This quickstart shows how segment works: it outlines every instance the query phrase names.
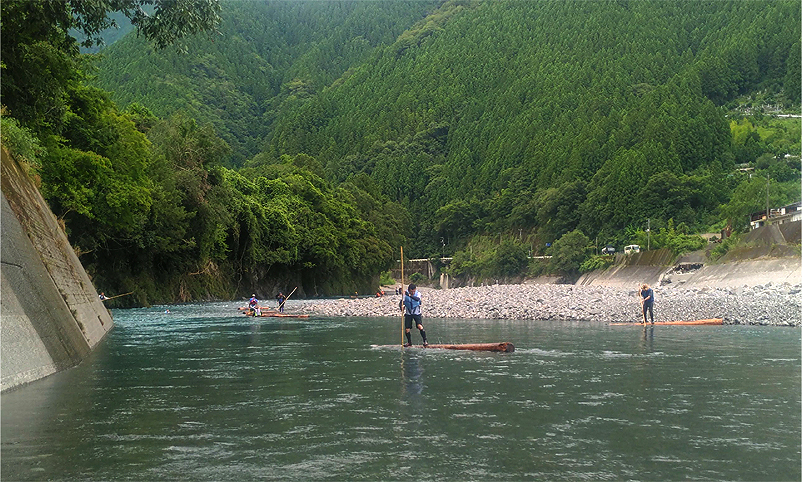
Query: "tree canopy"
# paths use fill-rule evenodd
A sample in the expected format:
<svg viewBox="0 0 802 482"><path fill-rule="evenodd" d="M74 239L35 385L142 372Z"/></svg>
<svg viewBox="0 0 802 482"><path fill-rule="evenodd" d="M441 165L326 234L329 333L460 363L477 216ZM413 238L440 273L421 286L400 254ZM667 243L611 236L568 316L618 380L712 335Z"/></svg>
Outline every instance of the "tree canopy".
<svg viewBox="0 0 802 482"><path fill-rule="evenodd" d="M300 280L309 292L330 293L368 285L392 263L399 244L414 258L454 254L454 272L485 276L510 276L527 270L527 256L555 252L553 269L572 271L581 265L591 239L622 245L637 239L647 221L666 246L680 250L697 242L682 237L711 227L743 229L757 194L770 178L770 203L783 204L800 199L799 120L763 115L762 109L800 111L800 13L797 2L697 1L692 9L682 2L575 1L219 2L215 0L9 1L2 2L3 139L35 164L46 196L96 280L125 289L135 284L152 299L190 299L289 278ZM138 29L96 55L81 55L71 31L81 32L87 44L99 43L102 29L114 23L117 9Z"/></svg>

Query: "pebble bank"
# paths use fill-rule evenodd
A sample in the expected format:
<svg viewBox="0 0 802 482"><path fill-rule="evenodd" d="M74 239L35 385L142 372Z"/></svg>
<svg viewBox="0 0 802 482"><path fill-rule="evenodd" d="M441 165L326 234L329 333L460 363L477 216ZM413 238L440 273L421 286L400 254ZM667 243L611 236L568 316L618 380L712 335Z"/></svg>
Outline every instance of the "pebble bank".
<svg viewBox="0 0 802 482"><path fill-rule="evenodd" d="M597 322L638 322L641 318L638 288L626 289L613 287L549 284L519 284L460 288L444 290L420 288L424 318L446 318L544 320L585 320ZM680 321L723 317L725 324L769 325L799 327L802 323L802 284L769 284L736 288L701 288L655 287L654 321ZM303 302L298 308L303 312L322 316L343 317L351 316L366 317L399 316L399 297L390 289L385 296L370 298L314 300Z"/></svg>

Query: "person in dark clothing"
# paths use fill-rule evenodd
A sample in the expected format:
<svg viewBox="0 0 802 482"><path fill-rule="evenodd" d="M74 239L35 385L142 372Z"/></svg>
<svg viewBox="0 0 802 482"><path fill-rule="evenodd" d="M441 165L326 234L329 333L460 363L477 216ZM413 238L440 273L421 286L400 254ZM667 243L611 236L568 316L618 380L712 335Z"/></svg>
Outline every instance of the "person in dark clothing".
<svg viewBox="0 0 802 482"><path fill-rule="evenodd" d="M286 298L284 294L283 296L283 292L279 292L277 296L276 297L278 309L280 313L284 313L284 304L286 300Z"/></svg>
<svg viewBox="0 0 802 482"><path fill-rule="evenodd" d="M643 284L640 290L640 294L642 303L643 323L646 324L647 322L647 311L648 311L652 324L654 324L653 308L654 300L654 293L648 284Z"/></svg>
<svg viewBox="0 0 802 482"><path fill-rule="evenodd" d="M404 294L402 301L404 312L405 335L407 340L405 347L412 346L410 332L414 322L422 337L424 347L428 346L426 334L421 319L421 299L420 294L417 290L415 284L410 284L407 291Z"/></svg>

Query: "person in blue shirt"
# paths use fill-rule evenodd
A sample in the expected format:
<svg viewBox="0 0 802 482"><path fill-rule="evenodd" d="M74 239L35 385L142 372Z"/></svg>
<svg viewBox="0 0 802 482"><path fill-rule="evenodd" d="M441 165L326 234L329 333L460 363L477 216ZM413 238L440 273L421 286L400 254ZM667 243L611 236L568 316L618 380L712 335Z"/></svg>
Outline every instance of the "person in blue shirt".
<svg viewBox="0 0 802 482"><path fill-rule="evenodd" d="M651 323L654 324L653 308L654 300L654 293L648 284L643 284L640 290L640 294L642 303L643 323L646 324L647 322L647 309L651 319Z"/></svg>
<svg viewBox="0 0 802 482"><path fill-rule="evenodd" d="M405 335L408 342L403 346L407 347L412 346L410 330L411 331L414 322L422 337L424 347L428 346L426 334L421 319L421 299L420 294L417 290L415 284L410 284L402 300L404 312Z"/></svg>
<svg viewBox="0 0 802 482"><path fill-rule="evenodd" d="M252 296L249 301L248 304L250 314L255 315L258 307L258 299L257 299L255 294L252 294Z"/></svg>

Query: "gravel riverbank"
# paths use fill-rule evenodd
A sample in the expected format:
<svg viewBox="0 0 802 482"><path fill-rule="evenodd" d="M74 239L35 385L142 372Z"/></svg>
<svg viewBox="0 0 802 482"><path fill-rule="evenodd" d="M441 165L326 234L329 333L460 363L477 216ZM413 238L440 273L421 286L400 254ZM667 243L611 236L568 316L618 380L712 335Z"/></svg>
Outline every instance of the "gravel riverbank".
<svg viewBox="0 0 802 482"><path fill-rule="evenodd" d="M599 322L636 322L640 320L640 305L637 288L627 289L597 286L518 284L460 288L445 290L421 288L423 318L524 319L557 320L587 320ZM749 324L799 327L802 323L802 285L769 284L759 286L734 288L693 288L655 287L655 321L670 321L723 318L726 324ZM302 312L326 316L399 316L399 297L390 291L384 297L306 301L298 307Z"/></svg>

